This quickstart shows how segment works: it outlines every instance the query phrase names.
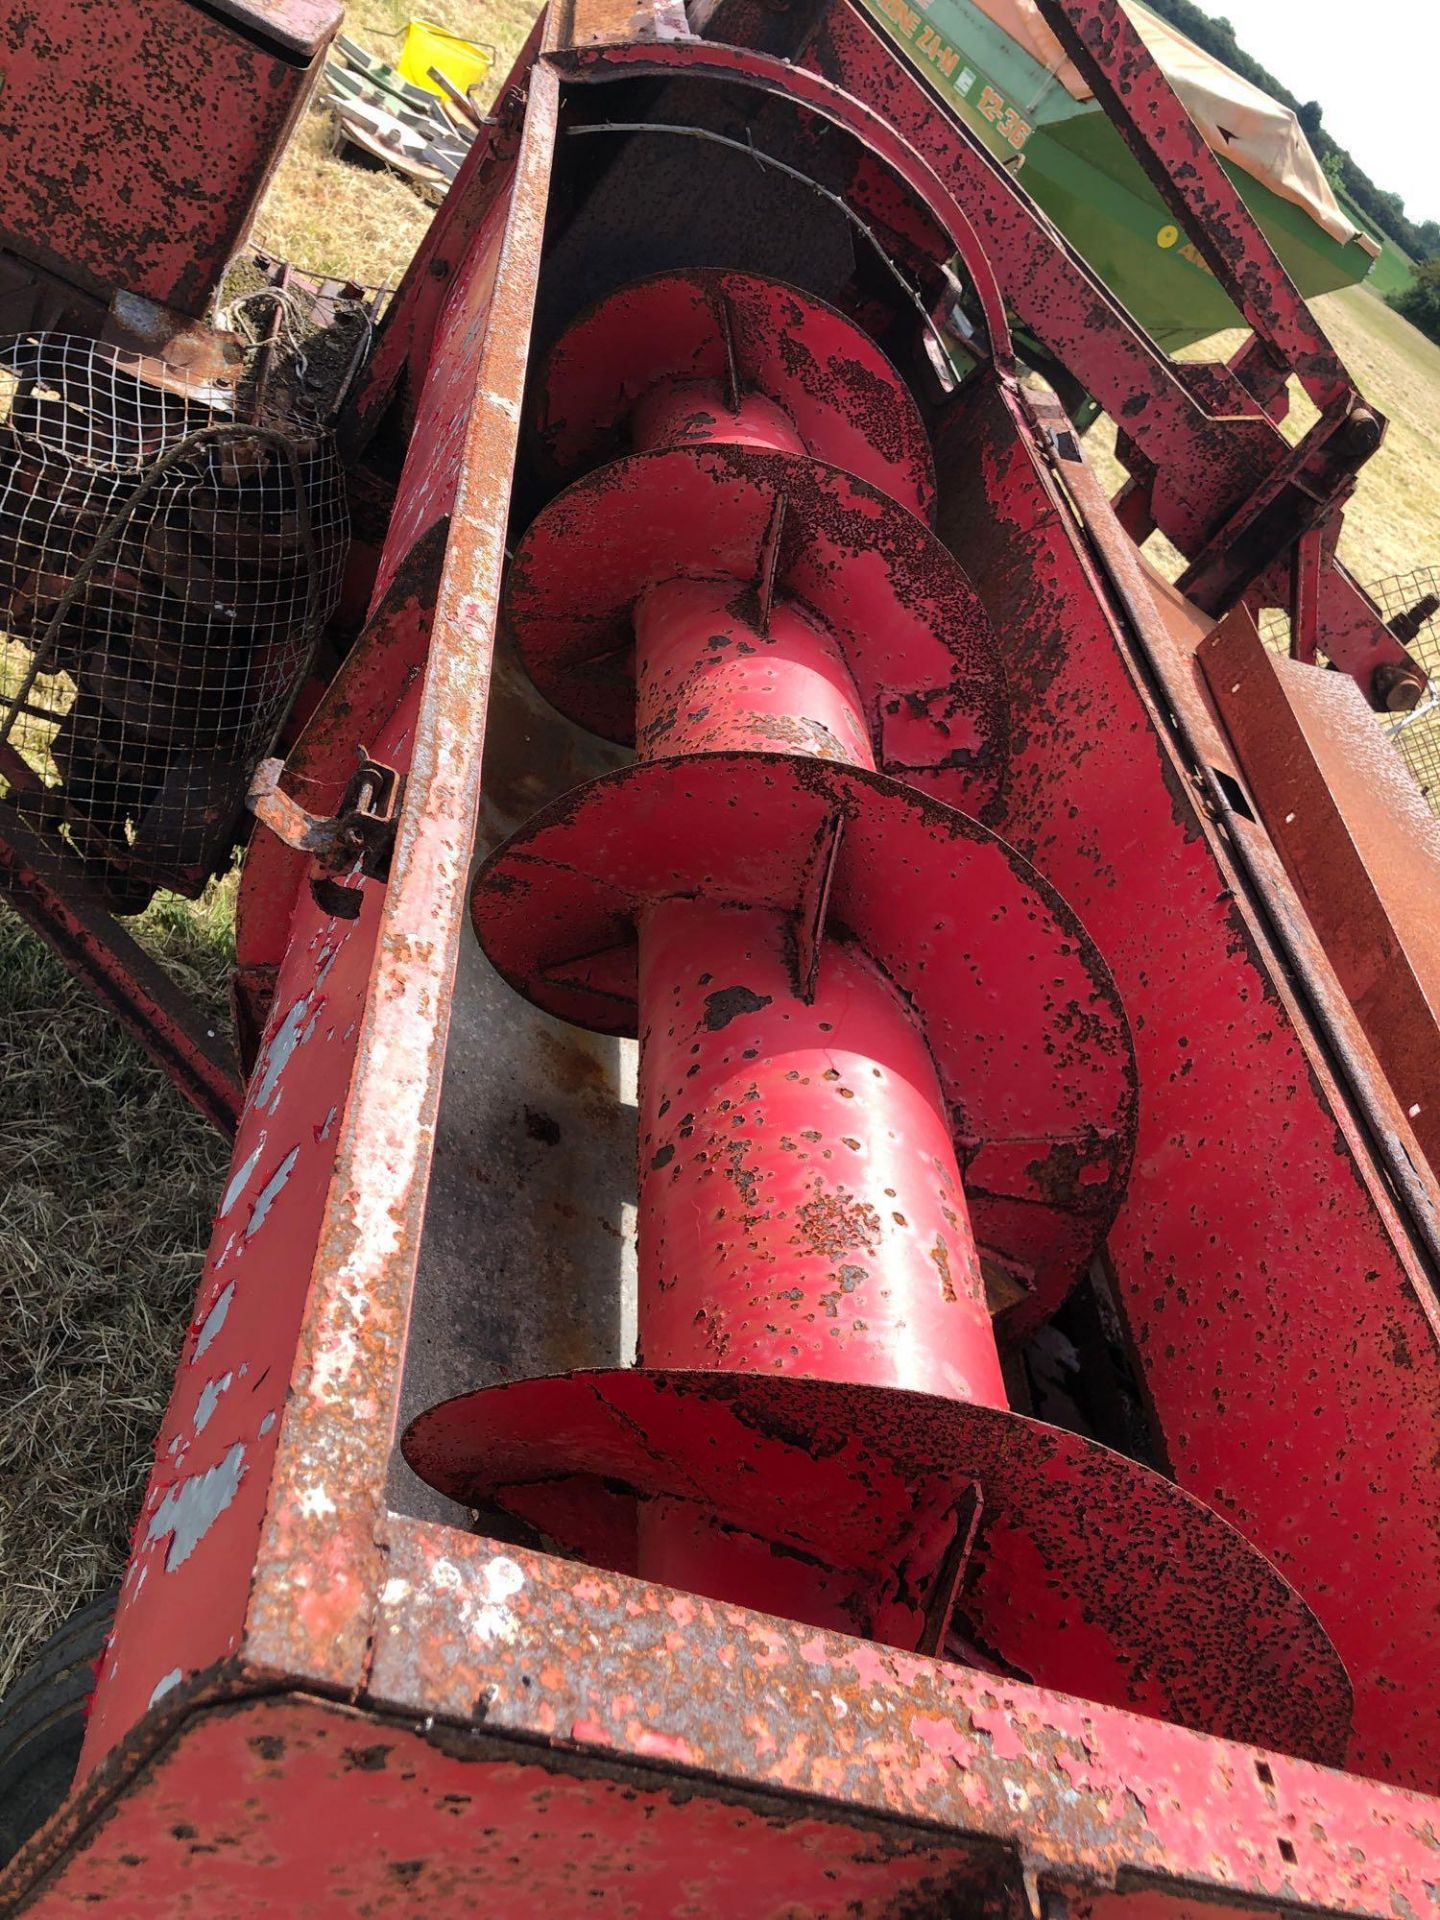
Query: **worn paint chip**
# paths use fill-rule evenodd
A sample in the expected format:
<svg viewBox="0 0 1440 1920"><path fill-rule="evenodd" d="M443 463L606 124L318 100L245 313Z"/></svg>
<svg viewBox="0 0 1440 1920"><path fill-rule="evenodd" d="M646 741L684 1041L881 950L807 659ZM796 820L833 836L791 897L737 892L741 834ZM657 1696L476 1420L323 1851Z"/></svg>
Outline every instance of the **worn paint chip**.
<svg viewBox="0 0 1440 1920"><path fill-rule="evenodd" d="M207 1382L202 1389L197 1402L193 1425L197 1435L205 1428L215 1411L221 1396L233 1382L233 1374L228 1371L217 1378Z"/></svg>
<svg viewBox="0 0 1440 1920"><path fill-rule="evenodd" d="M290 1150L256 1197L246 1229L247 1241L255 1235L263 1225L273 1205L289 1178L299 1157L298 1145Z"/></svg>
<svg viewBox="0 0 1440 1920"><path fill-rule="evenodd" d="M267 1135L263 1129L256 1145L248 1156L234 1171L225 1191L217 1217L223 1219L229 1214L246 1185L262 1154L266 1143Z"/></svg>
<svg viewBox="0 0 1440 1920"><path fill-rule="evenodd" d="M181 1668L172 1669L159 1680L152 1691L148 1704L152 1708L168 1693L180 1684L183 1677Z"/></svg>
<svg viewBox="0 0 1440 1920"><path fill-rule="evenodd" d="M222 1328L234 1296L234 1283L230 1281L222 1291L209 1311L200 1329L192 1356L196 1361L203 1356Z"/></svg>
<svg viewBox="0 0 1440 1920"><path fill-rule="evenodd" d="M156 1543L170 1536L164 1569L169 1573L184 1564L216 1520L233 1501L241 1481L245 1447L237 1441L218 1464L171 1487L149 1521L146 1536L147 1542Z"/></svg>
<svg viewBox="0 0 1440 1920"><path fill-rule="evenodd" d="M262 1111L277 1092L282 1074L296 1051L313 1034L315 1018L311 1011L312 1005L311 994L307 993L292 1005L272 1037L264 1054L264 1066L253 1096L253 1107Z"/></svg>

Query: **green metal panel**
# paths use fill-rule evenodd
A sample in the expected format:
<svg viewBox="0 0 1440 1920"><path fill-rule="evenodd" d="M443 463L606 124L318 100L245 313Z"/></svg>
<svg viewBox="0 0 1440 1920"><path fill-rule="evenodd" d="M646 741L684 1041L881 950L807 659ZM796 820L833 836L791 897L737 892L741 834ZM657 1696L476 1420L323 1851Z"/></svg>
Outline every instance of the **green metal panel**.
<svg viewBox="0 0 1440 1920"><path fill-rule="evenodd" d="M1366 232L1381 250L1370 271L1367 282L1371 290L1383 298L1409 287L1413 282L1417 264L1394 240L1390 238L1367 216L1342 185L1332 182L1337 199L1342 209L1355 225Z"/></svg>
<svg viewBox="0 0 1440 1920"><path fill-rule="evenodd" d="M1171 350L1244 322L1171 215L1097 102L1078 102L1030 54L968 0L930 0L922 11L902 0L861 0L948 109L983 138L1144 328ZM1222 163L1300 291L1308 298L1358 281L1371 266L1371 257L1356 241L1344 246L1330 237L1306 213L1222 158Z"/></svg>

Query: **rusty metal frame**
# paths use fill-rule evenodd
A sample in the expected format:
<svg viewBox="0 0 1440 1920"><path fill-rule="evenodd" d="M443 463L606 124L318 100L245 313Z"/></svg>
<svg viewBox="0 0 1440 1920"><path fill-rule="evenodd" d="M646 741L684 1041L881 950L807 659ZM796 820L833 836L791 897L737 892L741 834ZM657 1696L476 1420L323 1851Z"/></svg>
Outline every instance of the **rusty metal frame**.
<svg viewBox="0 0 1440 1920"><path fill-rule="evenodd" d="M1096 1914L1125 1899L1177 1916L1198 1899L1229 1908L1386 1916L1440 1905L1437 1801L1062 1696L700 1601L392 1512L385 1493L472 844L503 542L561 87L610 71L748 71L788 93L762 60L684 43L626 51L541 48L510 154L481 157L448 293L409 331L365 403L374 422L404 379L414 431L368 627L348 678L317 715L294 773L335 789L356 740L390 766L412 757L389 886L365 883L360 918L338 927L303 889L303 861L278 844L256 868L241 939L264 1031L227 1190L95 1705L79 1792L0 1883L0 1907L48 1916L98 1896L119 1916L157 1910L157 1886L224 1911L284 1910L297 1884L266 1879L284 1821L315 1898L386 1899L433 1913L464 1912L495 1865L484 1838L487 1807L534 1835L515 1911L532 1911L548 1863L587 1822L632 1861L671 1820L715 1898L736 1907L728 1866L690 1810L717 1806L751 1818L821 1912L831 1869L895 1869L874 1898L992 1899L1000 1911L1041 1913L1062 1892ZM1117 522L1000 369L981 376L1035 485L1042 478L1078 588L1055 589L1057 610L1128 663L1161 746L1174 831L1227 881L1222 899L1296 1045L1295 1084L1333 1118L1392 1291L1428 1289L1426 1254L1332 1068L1337 1031L1387 1123L1382 1081L1340 994L1317 1021L1291 989L1201 764L1227 764L1193 670ZM416 1823L457 1794L476 1817L439 1826L437 1879L415 1852ZM358 1860L345 1810L362 1791L373 1814L371 1849ZM1295 898L1276 875L1269 919ZM983 481L1002 483L992 444Z"/></svg>
<svg viewBox="0 0 1440 1920"><path fill-rule="evenodd" d="M357 1907L413 1886L414 1911L459 1915L483 1897L519 1914L540 1894L571 1912L589 1895L643 1887L647 1855L669 1872L664 1809L755 1807L773 1841L773 1863L821 1913L851 1864L916 1862L917 1912L951 1911L962 1890L980 1909L1040 1916L1061 1895L1086 1913L1148 1895L1150 1912L1313 1912L1376 1920L1429 1912L1440 1895L1433 1800L960 1669L675 1594L418 1522L391 1519L386 1584L367 1672L351 1694L276 1688L225 1708L179 1692L86 1788L25 1861L29 1876L54 1875L25 1911L47 1915L99 1896L121 1920L155 1910L155 1886L182 1874L188 1897L227 1912L266 1913L335 1888ZM687 1893L699 1912L770 1915L767 1881L741 1875L701 1822L683 1857ZM262 1803L286 1808L308 1843L294 1848ZM358 1849L347 1807L368 1795L366 1846ZM138 1766L134 1820L116 1795L125 1771ZM479 1634L459 1594L491 1595ZM580 1827L592 1837L578 1855L567 1839ZM784 1740L762 1735L783 1718Z"/></svg>
<svg viewBox="0 0 1440 1920"><path fill-rule="evenodd" d="M78 979L86 984L169 1076L194 1107L227 1136L234 1137L244 1090L233 1056L159 964L120 926L106 906L92 896L81 873L67 869L61 851L35 833L8 803L0 802L0 893Z"/></svg>
<svg viewBox="0 0 1440 1920"><path fill-rule="evenodd" d="M540 15L459 177L432 219L390 303L374 349L360 373L346 408L340 431L341 453L354 460L370 445L389 407L399 405L405 432L413 428L415 409L433 351L436 329L452 294L454 275L476 232L494 205L497 189L514 163L526 106L526 81L539 47L544 18Z"/></svg>
<svg viewBox="0 0 1440 1920"><path fill-rule="evenodd" d="M1267 652L1246 609L1238 608L1216 626L1196 655L1270 841L1284 864L1431 1167L1440 1167L1440 1110L1433 1110L1429 1090L1440 1083L1440 1030L1437 1026L1437 956L1434 944L1434 902L1440 890L1440 828L1418 798L1409 771L1364 707L1349 680Z"/></svg>
<svg viewBox="0 0 1440 1920"><path fill-rule="evenodd" d="M1062 365L1072 366L1105 410L1122 423L1136 445L1157 466L1173 463L1193 472L1201 490L1195 504L1197 523L1213 514L1215 498L1250 481L1283 442L1252 410L1248 395L1228 369L1202 362L1206 405L1193 388L1194 366L1182 370L1157 348L1005 170L963 125L938 111L922 83L891 60L882 36L848 0L827 0L813 24L797 20L792 33L803 62L845 87L880 112L964 202L998 270L1009 306ZM1223 399L1227 435L1208 409Z"/></svg>
<svg viewBox="0 0 1440 1920"><path fill-rule="evenodd" d="M1084 78L1173 214L1194 240L1208 267L1233 296L1256 337L1293 370L1322 414L1335 402L1353 398L1353 382L1189 114L1176 112L1177 97L1117 0L1037 0L1039 11L1075 59Z"/></svg>
<svg viewBox="0 0 1440 1920"><path fill-rule="evenodd" d="M1158 527L1192 563L1180 586L1211 614L1223 613L1269 572L1271 599L1288 605L1291 558L1297 539L1323 525L1332 550L1340 507L1353 489L1355 472L1382 442L1384 422L1356 391L1259 234L1233 213L1233 192L1176 96L1112 0L1047 0L1046 17L1196 241L1208 249L1217 277L1256 329L1255 351L1235 363L1173 363L1153 345L971 131L936 105L920 77L886 56L882 31L847 0L826 0L813 21L798 19L790 32L799 57L884 113L962 199L995 261L1007 300L1020 319L1119 424L1119 455L1134 475L1119 503L1127 532L1138 543ZM1326 591L1345 600L1345 617L1329 621L1331 656L1378 708L1420 698L1425 676L1332 557ZM1282 369L1294 368L1326 401L1320 420L1293 449L1277 429L1276 387L1284 388Z"/></svg>

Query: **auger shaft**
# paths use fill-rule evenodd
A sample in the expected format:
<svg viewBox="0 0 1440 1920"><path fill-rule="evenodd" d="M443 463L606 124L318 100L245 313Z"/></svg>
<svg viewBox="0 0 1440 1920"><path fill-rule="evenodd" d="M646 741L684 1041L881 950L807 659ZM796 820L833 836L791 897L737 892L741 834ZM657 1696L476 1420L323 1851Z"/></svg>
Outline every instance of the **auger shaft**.
<svg viewBox="0 0 1440 1920"><path fill-rule="evenodd" d="M1328 1753L1344 1679L1321 1631L1273 1570L1218 1516L1133 1460L1010 1409L979 1249L1039 1317L1062 1300L1119 1202L1134 1135L1132 1051L1119 998L1087 933L1040 876L967 810L1002 803L1008 733L1003 665L976 590L922 519L931 495L923 427L908 389L855 326L804 294L747 276L699 270L622 289L559 341L543 386L544 445L560 470L586 469L531 524L512 563L507 604L522 658L555 704L593 730L636 742L636 760L557 800L494 852L475 881L475 930L504 977L553 1014L639 1039L638 1364L484 1387L422 1414L407 1434L407 1458L451 1497L500 1507L594 1565L924 1653L943 1653L1217 1731L1285 1737Z"/></svg>
<svg viewBox="0 0 1440 1920"><path fill-rule="evenodd" d="M678 897L650 906L638 920L640 1037L639 1358L647 1367L777 1372L1007 1406L950 1125L931 1055L900 995L869 956L826 929L825 871L842 823L836 817L815 849L813 896L799 916ZM652 585L634 608L637 757L764 751L875 767L870 726L838 637L773 592L773 559L784 511L782 500L766 547L767 566L749 591L683 576ZM826 1566L778 1556L712 1517L661 1500L639 1515L639 1571L672 1585L822 1624L856 1624L854 1598ZM663 381L639 402L630 427L637 450L719 437L769 451L804 453L803 434L776 403L751 393L730 404L715 382Z"/></svg>

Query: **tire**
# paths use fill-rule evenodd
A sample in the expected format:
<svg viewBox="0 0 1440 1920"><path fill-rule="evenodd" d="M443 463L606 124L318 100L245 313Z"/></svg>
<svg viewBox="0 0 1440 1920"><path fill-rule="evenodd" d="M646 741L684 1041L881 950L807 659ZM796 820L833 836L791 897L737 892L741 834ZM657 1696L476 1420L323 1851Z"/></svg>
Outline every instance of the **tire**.
<svg viewBox="0 0 1440 1920"><path fill-rule="evenodd" d="M80 1609L42 1645L37 1657L0 1704L0 1866L4 1865L60 1806L74 1779L84 1733L87 1701L93 1685L95 1668L114 1617L117 1593L108 1591Z"/></svg>

